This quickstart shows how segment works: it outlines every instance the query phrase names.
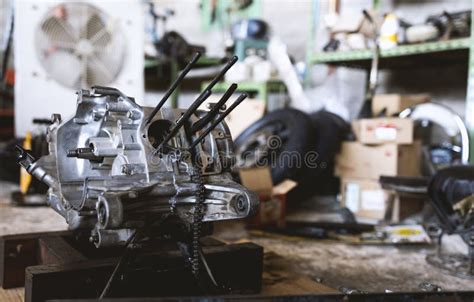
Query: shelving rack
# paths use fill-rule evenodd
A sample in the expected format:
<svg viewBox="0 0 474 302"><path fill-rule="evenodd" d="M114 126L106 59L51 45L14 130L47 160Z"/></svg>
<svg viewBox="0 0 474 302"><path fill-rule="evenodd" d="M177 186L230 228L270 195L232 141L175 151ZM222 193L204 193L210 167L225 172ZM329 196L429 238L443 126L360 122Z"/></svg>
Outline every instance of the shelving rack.
<svg viewBox="0 0 474 302"><path fill-rule="evenodd" d="M282 81L276 80L270 80L268 81L259 82L253 81L248 81L238 82L238 87L236 91L239 92L256 93L255 98L259 99L265 102L265 106L268 107L269 102L268 101L269 95L273 92L282 93L286 91L286 87ZM223 81L224 82L219 82L213 87L213 92L218 93L224 93L232 83ZM201 91L205 89L210 82L204 82L201 86Z"/></svg>
<svg viewBox="0 0 474 302"><path fill-rule="evenodd" d="M431 42L408 45L402 45L395 48L380 51L379 66L380 69L417 68L440 66L441 67L447 64L468 64L467 95L466 99L465 120L470 136L470 162L474 164L474 22L471 22L471 35L467 38L454 39L445 41ZM318 24L319 5L320 0L313 0L312 16L310 27L310 38L308 43L307 64L325 64L357 68L369 69L372 57L372 50L364 50L333 52L328 52L314 51L314 42L316 38L316 31ZM374 1L373 7L377 9L379 5L378 1ZM474 9L471 13L471 20L474 20ZM474 0L471 0L471 8L474 8Z"/></svg>
<svg viewBox="0 0 474 302"><path fill-rule="evenodd" d="M432 63L451 63L466 62L471 41L470 38L463 38L444 41L424 43L409 45L403 45L392 49L380 50L380 63L382 68L417 67L428 61ZM311 61L314 64L324 64L341 65L353 67L364 68L370 67L372 56L372 50L357 50L358 51L322 52L317 52L312 54Z"/></svg>

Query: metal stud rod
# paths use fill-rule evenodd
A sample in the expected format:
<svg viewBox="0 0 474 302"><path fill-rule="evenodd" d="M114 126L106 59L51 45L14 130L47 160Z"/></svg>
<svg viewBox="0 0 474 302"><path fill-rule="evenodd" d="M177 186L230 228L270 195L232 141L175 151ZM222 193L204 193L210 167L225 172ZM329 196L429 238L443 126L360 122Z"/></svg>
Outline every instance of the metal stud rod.
<svg viewBox="0 0 474 302"><path fill-rule="evenodd" d="M229 99L238 87L237 84L233 83L227 90L222 97L212 108L205 116L193 124L191 128L191 133L195 133L200 130L204 127L215 118L219 112L219 111Z"/></svg>
<svg viewBox="0 0 474 302"><path fill-rule="evenodd" d="M158 151L172 138L177 134L180 129L186 122L189 118L199 107L211 94L210 90L206 90L184 113L179 119L176 124L156 149Z"/></svg>
<svg viewBox="0 0 474 302"><path fill-rule="evenodd" d="M146 119L145 125L148 125L157 113L163 106L171 95L182 81L187 74L198 60L200 58L201 54L200 52L196 52L193 57L176 79L168 89L165 94L157 105Z"/></svg>
<svg viewBox="0 0 474 302"><path fill-rule="evenodd" d="M222 69L214 78L208 85L204 91L200 94L196 100L186 111L180 118L175 126L169 133L156 149L155 153L159 151L164 145L168 143L168 141L176 135L180 129L187 121L191 115L195 113L195 112L199 107L211 94L211 90L215 85L219 81L220 81L227 71L237 62L238 58L237 56L233 56L226 64Z"/></svg>
<svg viewBox="0 0 474 302"><path fill-rule="evenodd" d="M195 148L217 125L223 121L225 117L226 117L241 103L246 99L248 95L244 93L244 94L240 95L234 103L223 113L213 122L211 124L191 145L190 148L191 149Z"/></svg>
<svg viewBox="0 0 474 302"><path fill-rule="evenodd" d="M205 90L211 90L222 78L229 69L238 61L238 57L237 56L233 56L226 64L223 68L214 78L208 85Z"/></svg>

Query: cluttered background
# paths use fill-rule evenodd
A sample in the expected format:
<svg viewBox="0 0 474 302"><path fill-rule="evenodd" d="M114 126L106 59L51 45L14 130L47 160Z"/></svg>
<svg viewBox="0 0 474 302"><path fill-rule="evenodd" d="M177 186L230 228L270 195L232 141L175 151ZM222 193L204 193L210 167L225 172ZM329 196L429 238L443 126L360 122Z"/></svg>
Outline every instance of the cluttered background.
<svg viewBox="0 0 474 302"><path fill-rule="evenodd" d="M51 153L48 135L54 124L53 112L67 118L76 112L76 99L94 86L115 87L144 107L155 107L197 51L202 55L194 67L169 97L163 108L189 108L197 96L212 86L212 95L198 107L209 112L233 83L239 84L234 90L249 97L225 118L233 143L234 166L230 172L233 179L257 195L259 204L255 215L237 223L224 222L215 228L215 233L228 242L249 240L263 246L270 263L264 272L263 291L270 295L328 293L472 291L474 236L473 170L474 86L472 24L472 1L331 0L273 1L268 0L102 1L63 1L3 0L0 7L1 72L0 103L0 235L66 229L65 220L48 208L48 187L18 167L16 146L20 146L38 159ZM221 80L214 84L212 79L232 55L239 59Z"/></svg>

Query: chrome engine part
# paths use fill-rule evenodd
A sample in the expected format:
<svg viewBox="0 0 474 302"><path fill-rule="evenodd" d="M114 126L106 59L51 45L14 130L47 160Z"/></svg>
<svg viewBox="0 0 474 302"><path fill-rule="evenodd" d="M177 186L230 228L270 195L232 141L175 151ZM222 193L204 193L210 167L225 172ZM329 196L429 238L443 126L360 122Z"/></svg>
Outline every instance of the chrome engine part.
<svg viewBox="0 0 474 302"><path fill-rule="evenodd" d="M234 104L224 111L224 104L237 86L233 85L220 101L208 112L196 110L211 92L207 89L188 110L161 108L166 98L155 108L141 107L130 97L123 95L117 88L95 87L90 91L84 90L78 92L77 109L73 117L63 123L59 115L54 115L48 131L49 154L36 160L26 151L19 147L18 153L19 163L30 173L48 185L48 202L53 209L65 218L71 229L91 229L91 239L97 247L124 245L136 230L172 217L191 227L195 223L244 218L254 213L258 203L257 197L244 187L233 181L230 171L235 161L231 135L223 119L238 104ZM236 103L240 103L246 96L242 95Z"/></svg>

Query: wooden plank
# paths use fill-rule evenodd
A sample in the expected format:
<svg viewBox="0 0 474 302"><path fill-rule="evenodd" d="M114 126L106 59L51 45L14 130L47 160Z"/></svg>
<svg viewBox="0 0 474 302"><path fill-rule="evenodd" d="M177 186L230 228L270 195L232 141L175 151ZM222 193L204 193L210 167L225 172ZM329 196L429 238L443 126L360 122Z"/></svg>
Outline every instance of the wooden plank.
<svg viewBox="0 0 474 302"><path fill-rule="evenodd" d="M8 290L0 288L0 301L5 302L23 302L24 300L24 290L23 288L9 289Z"/></svg>
<svg viewBox="0 0 474 302"><path fill-rule="evenodd" d="M336 293L340 293L335 289L333 289L323 284L314 281L306 277L295 275L294 278L290 278L290 276L286 276L275 282L269 282L269 279L273 279L275 276L275 272L265 272L263 279L264 284L263 285L262 291L258 296L269 296L292 295L313 294ZM24 302L24 288L5 290L0 288L0 301L5 302Z"/></svg>
<svg viewBox="0 0 474 302"><path fill-rule="evenodd" d="M72 247L63 237L55 236L39 238L39 256L41 264L61 264L77 262L85 261L88 259L77 250Z"/></svg>
<svg viewBox="0 0 474 302"><path fill-rule="evenodd" d="M33 233L17 235L8 235L0 237L0 286L6 289L22 286L24 285L26 267L38 264L38 240L40 237L55 236L62 236L71 235L71 231L61 231L57 232Z"/></svg>
<svg viewBox="0 0 474 302"><path fill-rule="evenodd" d="M253 295L239 296L228 295L224 296L211 296L209 295L197 297L193 299L182 297L174 297L171 299L166 297L148 298L146 300L138 298L97 300L99 299L78 299L52 300L48 302L115 302L152 302L185 301L193 300L200 301L219 301L223 302L228 301L260 301L264 302L269 301L282 301L305 302L311 301L322 302L330 302L353 301L359 302L366 301L373 301L396 302L402 301L421 302L472 302L474 292L445 292L399 292L387 293L383 292L363 294L354 294L346 295L341 293L337 294L321 294L315 293L303 295L265 296L257 296Z"/></svg>
<svg viewBox="0 0 474 302"><path fill-rule="evenodd" d="M126 274L112 286L112 296L129 297L164 296L179 296L202 295L202 290L196 283L179 250L163 251L142 255L138 255ZM74 263L50 265L44 265L28 267L26 271L25 302L42 302L48 299L87 298L97 298L104 287L118 259L107 259ZM203 247L206 259L216 280L222 288L231 288L234 293L256 293L260 291L263 266L263 248L252 243L241 243Z"/></svg>
<svg viewBox="0 0 474 302"><path fill-rule="evenodd" d="M253 298L258 299L262 297L289 295L320 294L336 294L340 292L336 289L331 288L326 285L317 282L305 276L287 272L273 268L266 267L263 276L262 292ZM0 301L11 302L23 302L23 289L15 290L9 290L7 291L0 289ZM271 262L275 261L271 259L265 259ZM138 300L129 300L133 302Z"/></svg>
<svg viewBox="0 0 474 302"><path fill-rule="evenodd" d="M312 294L335 294L340 293L340 291L318 282L312 280L308 277L288 273L281 271L280 272L274 271L272 272L265 272L263 276L263 281L265 285L262 289L260 295L265 296L299 295ZM277 281L273 282L275 278L279 279Z"/></svg>

